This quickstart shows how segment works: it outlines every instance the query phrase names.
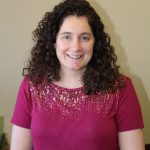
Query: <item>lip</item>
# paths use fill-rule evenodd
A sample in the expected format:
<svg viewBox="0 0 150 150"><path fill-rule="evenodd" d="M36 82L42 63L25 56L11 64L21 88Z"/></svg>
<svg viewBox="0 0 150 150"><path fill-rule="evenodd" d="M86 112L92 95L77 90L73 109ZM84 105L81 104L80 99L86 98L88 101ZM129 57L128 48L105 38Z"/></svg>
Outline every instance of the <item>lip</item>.
<svg viewBox="0 0 150 150"><path fill-rule="evenodd" d="M72 59L79 59L84 55L78 55L80 54L75 55L67 54L68 57Z"/></svg>

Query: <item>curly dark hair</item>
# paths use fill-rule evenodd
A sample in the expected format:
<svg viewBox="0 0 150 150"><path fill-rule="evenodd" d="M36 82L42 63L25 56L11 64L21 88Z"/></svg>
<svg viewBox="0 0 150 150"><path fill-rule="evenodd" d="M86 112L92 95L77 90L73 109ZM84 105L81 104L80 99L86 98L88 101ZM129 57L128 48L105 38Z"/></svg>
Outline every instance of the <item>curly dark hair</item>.
<svg viewBox="0 0 150 150"><path fill-rule="evenodd" d="M104 30L104 26L99 15L96 12L93 7L91 7L89 3L85 0L65 0L59 4L54 7L53 11L46 13L43 18L39 23L37 27L33 32L33 40L36 42L32 49L31 53L31 57L28 64L26 68L23 69L23 76L29 76L30 80L37 84L42 83L45 79L49 82L54 80L59 81L60 79L59 70L60 72L60 64L58 59L56 55L56 51L54 45L56 41L56 37L59 30L63 22L64 18L70 15L81 16L85 16L88 20L88 22L92 30L95 40L93 52L93 56L87 66L86 70L83 75L82 79L84 88L84 94L92 94L96 93L100 91L104 92L109 91L113 92L125 85L124 84L123 76L119 72L119 66L116 65L117 57L115 53L113 47L110 43L110 37Z"/></svg>

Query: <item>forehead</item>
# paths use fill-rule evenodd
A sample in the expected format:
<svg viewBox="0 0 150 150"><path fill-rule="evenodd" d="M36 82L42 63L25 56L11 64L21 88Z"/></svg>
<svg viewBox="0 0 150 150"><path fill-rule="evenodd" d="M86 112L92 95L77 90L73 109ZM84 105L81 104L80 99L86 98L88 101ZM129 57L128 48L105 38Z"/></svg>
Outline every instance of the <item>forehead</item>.
<svg viewBox="0 0 150 150"><path fill-rule="evenodd" d="M66 32L73 31L83 31L84 29L84 32L90 32L92 33L90 25L89 25L87 17L83 16L76 16L70 15L72 16L67 16L63 21L62 26L61 24L59 32L61 32L68 31Z"/></svg>

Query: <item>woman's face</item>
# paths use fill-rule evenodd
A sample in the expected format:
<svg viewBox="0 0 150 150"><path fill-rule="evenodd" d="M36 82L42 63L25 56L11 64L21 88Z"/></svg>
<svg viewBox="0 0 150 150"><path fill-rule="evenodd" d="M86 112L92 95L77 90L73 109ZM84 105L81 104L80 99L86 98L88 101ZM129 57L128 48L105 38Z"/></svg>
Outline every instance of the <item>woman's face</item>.
<svg viewBox="0 0 150 150"><path fill-rule="evenodd" d="M77 70L81 70L85 68L90 60L92 56L93 52L94 42L94 36L92 32L91 27L89 26L87 18L83 16L79 17L75 16L69 16L64 19L64 20L56 37L56 41L55 46L56 50L56 54L60 63L61 67L61 69L73 70L73 71Z"/></svg>

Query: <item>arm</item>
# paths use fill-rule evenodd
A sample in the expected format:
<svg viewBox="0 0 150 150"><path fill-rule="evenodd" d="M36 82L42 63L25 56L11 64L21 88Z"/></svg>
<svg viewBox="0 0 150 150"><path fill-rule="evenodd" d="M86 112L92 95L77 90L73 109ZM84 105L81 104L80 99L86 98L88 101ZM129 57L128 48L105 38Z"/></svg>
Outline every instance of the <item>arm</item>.
<svg viewBox="0 0 150 150"><path fill-rule="evenodd" d="M143 150L145 149L144 146L143 134L142 129L136 129L134 130L133 130L121 132L118 133L119 141L120 150Z"/></svg>
<svg viewBox="0 0 150 150"><path fill-rule="evenodd" d="M23 128L15 125L13 125L12 131L11 142L11 146L10 150L32 150L32 143L30 129Z"/></svg>

